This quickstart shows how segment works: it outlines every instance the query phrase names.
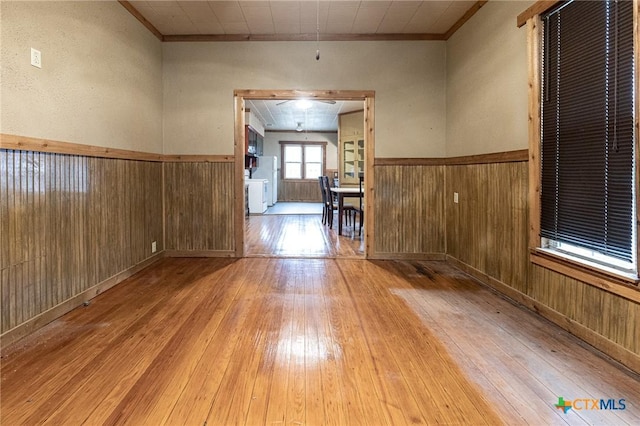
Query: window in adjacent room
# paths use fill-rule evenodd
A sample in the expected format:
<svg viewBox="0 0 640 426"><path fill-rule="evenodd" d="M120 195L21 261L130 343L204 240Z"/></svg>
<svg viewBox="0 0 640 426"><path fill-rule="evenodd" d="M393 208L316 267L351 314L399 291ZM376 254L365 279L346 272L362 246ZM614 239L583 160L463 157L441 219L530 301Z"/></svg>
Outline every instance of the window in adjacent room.
<svg viewBox="0 0 640 426"><path fill-rule="evenodd" d="M283 169L283 179L317 180L318 177L324 174L325 166L325 147L326 143L322 142L280 142L282 147Z"/></svg>
<svg viewBox="0 0 640 426"><path fill-rule="evenodd" d="M562 3L541 15L542 26L540 100L540 238L540 247L553 253L595 268L631 277L637 277L635 165L635 143L634 124L636 109L634 78L633 1L572 1Z"/></svg>

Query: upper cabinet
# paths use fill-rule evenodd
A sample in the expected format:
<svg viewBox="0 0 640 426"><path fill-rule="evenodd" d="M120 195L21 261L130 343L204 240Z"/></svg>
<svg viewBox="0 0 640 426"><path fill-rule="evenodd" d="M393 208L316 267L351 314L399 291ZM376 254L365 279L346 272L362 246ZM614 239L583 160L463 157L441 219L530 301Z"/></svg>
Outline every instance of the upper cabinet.
<svg viewBox="0 0 640 426"><path fill-rule="evenodd" d="M339 115L339 177L341 185L348 184L359 184L359 175L364 172L365 147L364 138L364 110Z"/></svg>
<svg viewBox="0 0 640 426"><path fill-rule="evenodd" d="M252 156L263 156L263 143L264 139L263 136L258 133L250 126L246 124L245 129L245 154Z"/></svg>
<svg viewBox="0 0 640 426"><path fill-rule="evenodd" d="M258 156L263 156L264 127L254 114L248 109L245 112L245 168L251 169L257 167Z"/></svg>
<svg viewBox="0 0 640 426"><path fill-rule="evenodd" d="M247 108L245 111L245 125L249 126L254 129L255 132L264 138L265 129L263 124L250 109Z"/></svg>

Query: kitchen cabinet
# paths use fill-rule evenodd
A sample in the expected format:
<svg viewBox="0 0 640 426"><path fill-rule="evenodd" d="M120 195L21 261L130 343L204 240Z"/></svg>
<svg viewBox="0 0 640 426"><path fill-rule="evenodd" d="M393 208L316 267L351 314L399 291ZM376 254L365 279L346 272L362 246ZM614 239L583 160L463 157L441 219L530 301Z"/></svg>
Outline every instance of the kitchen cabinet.
<svg viewBox="0 0 640 426"><path fill-rule="evenodd" d="M262 156L263 154L263 136L258 133L252 127L247 125L245 128L245 155Z"/></svg>
<svg viewBox="0 0 640 426"><path fill-rule="evenodd" d="M258 157L263 155L263 136L258 133L251 126L247 125L245 127L245 168L249 169L258 167Z"/></svg>

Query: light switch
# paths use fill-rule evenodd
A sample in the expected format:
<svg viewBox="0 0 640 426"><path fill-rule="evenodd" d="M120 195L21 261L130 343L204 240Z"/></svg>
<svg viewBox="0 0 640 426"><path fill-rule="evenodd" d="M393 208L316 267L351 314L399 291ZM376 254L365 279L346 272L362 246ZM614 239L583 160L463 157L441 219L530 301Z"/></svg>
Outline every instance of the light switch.
<svg viewBox="0 0 640 426"><path fill-rule="evenodd" d="M453 196L454 202L454 203L458 203L458 198L459 200L458 193L456 192L454 192L454 198Z"/></svg>

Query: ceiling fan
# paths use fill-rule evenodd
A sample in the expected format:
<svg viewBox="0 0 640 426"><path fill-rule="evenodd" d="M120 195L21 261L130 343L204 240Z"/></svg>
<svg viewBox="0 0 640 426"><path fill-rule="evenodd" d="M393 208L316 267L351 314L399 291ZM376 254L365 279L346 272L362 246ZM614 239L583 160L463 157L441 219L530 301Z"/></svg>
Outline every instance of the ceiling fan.
<svg viewBox="0 0 640 426"><path fill-rule="evenodd" d="M285 104L289 102L296 102L296 104L299 108L304 109L311 107L311 102L319 102L334 105L332 104L336 104L336 100L331 100L309 99L291 99L289 100L285 100L276 104L278 106Z"/></svg>

